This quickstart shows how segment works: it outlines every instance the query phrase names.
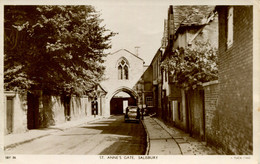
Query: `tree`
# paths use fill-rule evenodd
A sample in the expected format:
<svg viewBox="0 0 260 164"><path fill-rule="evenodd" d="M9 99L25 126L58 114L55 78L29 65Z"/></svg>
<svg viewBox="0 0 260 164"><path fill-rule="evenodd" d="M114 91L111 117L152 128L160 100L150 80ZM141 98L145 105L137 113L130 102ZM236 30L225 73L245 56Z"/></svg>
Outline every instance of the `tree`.
<svg viewBox="0 0 260 164"><path fill-rule="evenodd" d="M111 48L110 38L116 34L106 29L106 26L101 26L100 14L91 6L5 6L4 25L4 66L4 80L6 90L30 91L35 90L42 90L49 93L58 95L63 94L69 95L72 94L80 95L90 93L96 84L101 80L104 72L103 59L106 55L104 50Z"/></svg>
<svg viewBox="0 0 260 164"><path fill-rule="evenodd" d="M210 45L210 43L196 42L196 46L191 48L190 46L186 49L180 48L173 51L162 63L161 67L169 72L169 76L175 80L173 80L178 86L187 90L190 89L194 89L203 83L214 80L218 79L217 56L217 50Z"/></svg>

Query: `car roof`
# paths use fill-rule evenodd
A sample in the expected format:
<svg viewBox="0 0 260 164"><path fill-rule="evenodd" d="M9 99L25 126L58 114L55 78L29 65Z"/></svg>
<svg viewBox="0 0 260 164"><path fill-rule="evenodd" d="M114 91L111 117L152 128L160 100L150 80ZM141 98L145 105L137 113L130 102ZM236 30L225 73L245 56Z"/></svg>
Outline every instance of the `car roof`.
<svg viewBox="0 0 260 164"><path fill-rule="evenodd" d="M128 106L128 108L137 108L137 106Z"/></svg>

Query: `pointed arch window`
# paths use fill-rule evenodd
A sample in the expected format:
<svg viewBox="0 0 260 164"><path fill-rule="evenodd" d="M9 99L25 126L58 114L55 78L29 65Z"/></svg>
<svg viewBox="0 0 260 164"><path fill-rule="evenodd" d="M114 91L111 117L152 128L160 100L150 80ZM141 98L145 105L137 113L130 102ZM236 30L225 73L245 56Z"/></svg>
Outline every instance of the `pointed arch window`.
<svg viewBox="0 0 260 164"><path fill-rule="evenodd" d="M120 64L118 67L118 79L122 79L123 78L123 74L122 67Z"/></svg>
<svg viewBox="0 0 260 164"><path fill-rule="evenodd" d="M124 67L124 79L128 79L128 66L126 64Z"/></svg>
<svg viewBox="0 0 260 164"><path fill-rule="evenodd" d="M118 63L118 79L121 80L128 80L129 78L129 67L128 63L125 59L121 59Z"/></svg>

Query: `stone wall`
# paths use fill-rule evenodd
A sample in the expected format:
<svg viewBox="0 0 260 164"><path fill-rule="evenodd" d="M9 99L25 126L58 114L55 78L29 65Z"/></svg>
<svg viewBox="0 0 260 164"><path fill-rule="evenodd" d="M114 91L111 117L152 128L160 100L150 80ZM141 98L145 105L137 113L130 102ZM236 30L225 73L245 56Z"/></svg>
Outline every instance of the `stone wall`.
<svg viewBox="0 0 260 164"><path fill-rule="evenodd" d="M91 114L91 101L88 97L84 97L84 96L82 97L73 97L71 98L70 107L70 120L74 120L79 119L86 116L90 116ZM65 123L63 122L69 121L65 118L65 114L63 102L62 102L60 97L56 96L53 96L51 97L52 101L52 110L54 122L56 124Z"/></svg>
<svg viewBox="0 0 260 164"><path fill-rule="evenodd" d="M76 120L82 118L86 116L90 116L91 114L91 100L87 97L80 97L72 96L70 100L70 111L66 113L65 110L64 103L61 98L60 96L53 96L43 95L42 100L43 107L44 108L40 109L41 116L47 115L47 117L41 120L41 126L44 127L52 125L56 125L71 120L71 121ZM66 116L68 117L70 118L66 118Z"/></svg>
<svg viewBox="0 0 260 164"><path fill-rule="evenodd" d="M14 92L5 92L3 97L4 99L5 112L3 113L5 114L3 118L4 118L5 126L5 134L13 133L17 133L24 132L27 130L27 103L26 98L27 98L26 94L18 94Z"/></svg>
<svg viewBox="0 0 260 164"><path fill-rule="evenodd" d="M54 117L55 124L57 124L64 123L65 121L64 105L63 105L60 97L58 97L52 96L52 104L53 102L52 109Z"/></svg>
<svg viewBox="0 0 260 164"><path fill-rule="evenodd" d="M34 117L37 115L28 116L28 108L27 95L26 93L20 94L13 92L5 92L4 100L4 104L5 108L4 113L5 114L4 119L5 126L4 127L5 135L12 133L20 133L24 132L28 130L28 119L33 119L29 117ZM63 123L64 123L68 120L65 113L64 103L62 102L61 97L57 96L43 95L39 91L39 105L37 110L39 110L37 117L39 118L32 118L37 122L37 126L35 126L31 129L38 128L42 128ZM72 97L70 104L70 120L75 120L86 117L91 115L91 99L87 97ZM100 102L104 100L102 99Z"/></svg>
<svg viewBox="0 0 260 164"><path fill-rule="evenodd" d="M88 115L91 115L91 105L87 105L92 103L90 102L92 101L89 101L88 97L72 97L71 106L71 116L72 120L75 119L81 118ZM99 115L100 113L100 112L99 110ZM98 108L100 109L100 107Z"/></svg>
<svg viewBox="0 0 260 164"><path fill-rule="evenodd" d="M122 92L126 92L132 96L136 96L137 92L134 88L134 87L138 82L143 74L145 70L144 67L144 62L141 58L125 49L122 49L108 55L104 64L106 68L105 71L105 80L101 82L101 85L107 93L106 95L105 102L104 110L105 115L110 115L110 102L113 96L117 93L123 89L124 91ZM118 66L122 58L123 59L125 60L128 66L128 79L119 79L119 75ZM142 101L142 96L141 98L139 94L139 97L135 97Z"/></svg>

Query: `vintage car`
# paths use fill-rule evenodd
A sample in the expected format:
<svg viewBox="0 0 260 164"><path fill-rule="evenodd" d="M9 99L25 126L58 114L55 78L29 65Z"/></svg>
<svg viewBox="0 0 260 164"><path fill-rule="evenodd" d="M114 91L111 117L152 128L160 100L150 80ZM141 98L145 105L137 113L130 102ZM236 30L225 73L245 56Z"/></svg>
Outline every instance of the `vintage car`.
<svg viewBox="0 0 260 164"><path fill-rule="evenodd" d="M140 109L136 106L129 106L126 108L126 112L124 118L125 122L127 122L134 121L139 123L140 121Z"/></svg>

